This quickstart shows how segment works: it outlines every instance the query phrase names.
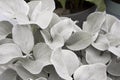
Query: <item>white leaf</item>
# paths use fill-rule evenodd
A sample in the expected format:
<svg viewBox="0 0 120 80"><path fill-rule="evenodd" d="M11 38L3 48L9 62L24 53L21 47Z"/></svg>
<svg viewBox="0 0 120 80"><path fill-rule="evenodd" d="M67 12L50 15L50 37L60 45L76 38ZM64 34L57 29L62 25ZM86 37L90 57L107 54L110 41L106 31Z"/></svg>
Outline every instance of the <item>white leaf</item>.
<svg viewBox="0 0 120 80"><path fill-rule="evenodd" d="M1 21L0 24L0 40L3 39L5 39L8 34L12 33L12 24L8 23L10 22L5 21Z"/></svg>
<svg viewBox="0 0 120 80"><path fill-rule="evenodd" d="M62 38L63 37L58 34L54 37L52 39L52 37L48 31L46 30L42 30L41 33L47 45L52 49L54 49L62 47L64 44L64 39Z"/></svg>
<svg viewBox="0 0 120 80"><path fill-rule="evenodd" d="M50 31L51 28L61 20L61 18L55 13L53 13L53 16L51 21L49 25L46 29L46 30Z"/></svg>
<svg viewBox="0 0 120 80"><path fill-rule="evenodd" d="M110 32L112 34L115 36L120 39L120 36L117 34L120 34L120 30L119 32L120 26L120 21L116 21L112 26Z"/></svg>
<svg viewBox="0 0 120 80"><path fill-rule="evenodd" d="M62 56L64 63L66 66L70 76L71 75L72 75L76 69L80 66L80 62L76 54L73 52L72 51L63 49L62 52L63 56Z"/></svg>
<svg viewBox="0 0 120 80"><path fill-rule="evenodd" d="M22 53L20 49L16 44L11 43L8 43L0 45L0 64L4 64L9 62L11 60L15 58L21 57L22 55Z"/></svg>
<svg viewBox="0 0 120 80"><path fill-rule="evenodd" d="M93 39L92 35L86 32L80 31L81 32L77 32L73 34L72 35L68 40L67 39L66 45L69 49L74 50L79 50L84 49L90 45L93 41Z"/></svg>
<svg viewBox="0 0 120 80"><path fill-rule="evenodd" d="M36 74L40 73L43 68L44 67L51 64L50 59L52 51L49 47L50 46L48 46L44 43L38 43L33 49L33 58L35 59L31 60L33 59L26 59L22 61L22 64L24 67L25 68L30 72L34 74Z"/></svg>
<svg viewBox="0 0 120 80"><path fill-rule="evenodd" d="M103 51L108 49L109 45L109 42L106 36L104 35L99 35L96 41L92 43L92 46L99 50Z"/></svg>
<svg viewBox="0 0 120 80"><path fill-rule="evenodd" d="M102 27L102 25L105 20L105 13L101 12L95 12L91 14L87 17L87 21L85 23L84 21L83 27L83 31L85 31L91 33L95 33L99 32L101 27Z"/></svg>
<svg viewBox="0 0 120 80"><path fill-rule="evenodd" d="M15 64L15 67L14 68L17 73L23 80L27 80L29 78L34 79L38 78L36 76L32 74L28 71L21 65L19 64Z"/></svg>
<svg viewBox="0 0 120 80"><path fill-rule="evenodd" d="M7 70L3 72L0 76L0 80L16 80L17 74L14 70L10 69L7 69Z"/></svg>
<svg viewBox="0 0 120 80"><path fill-rule="evenodd" d="M58 50L53 51L51 58L51 61L53 65L54 66L57 73L60 77L66 80L72 80L71 75L72 77L73 72L77 69L80 63L79 64L79 59L77 57L73 52L66 50L56 49ZM72 64L69 63L70 61L71 63Z"/></svg>
<svg viewBox="0 0 120 80"><path fill-rule="evenodd" d="M30 8L33 8L31 9L30 10L30 15L31 13L30 17L31 21L37 24L38 26L39 24L39 27L43 29L47 28L52 19L53 14L54 6L55 5L53 0L48 0L51 2L49 2L45 0L40 0L42 1L38 1L40 2L36 1L31 1L29 4ZM35 2L39 2L37 3ZM36 7L35 5L36 4ZM51 6L48 6L49 5Z"/></svg>
<svg viewBox="0 0 120 80"><path fill-rule="evenodd" d="M113 53L115 55L119 57L120 57L120 47L118 47L110 46L108 50L109 51Z"/></svg>
<svg viewBox="0 0 120 80"><path fill-rule="evenodd" d="M56 24L52 27L50 32L52 37L54 37L59 34L61 36L62 36L65 41L68 40L69 37L71 36L72 32L76 32L75 28L76 26L74 22L70 19L66 19L62 20Z"/></svg>
<svg viewBox="0 0 120 80"><path fill-rule="evenodd" d="M86 49L86 60L89 64L100 63L106 64L107 63L111 60L111 57L110 53L104 52L105 53L100 53L102 52L92 47L90 47Z"/></svg>
<svg viewBox="0 0 120 80"><path fill-rule="evenodd" d="M19 45L22 50L25 54L29 54L32 49L34 45L34 40L32 31L28 25L16 25L18 26L14 26L12 32L14 42L18 45Z"/></svg>
<svg viewBox="0 0 120 80"><path fill-rule="evenodd" d="M106 70L106 66L104 64L98 63L97 64L85 65L81 66L75 71L74 76L74 80L107 80Z"/></svg>
<svg viewBox="0 0 120 80"><path fill-rule="evenodd" d="M105 21L103 25L102 26L102 30L104 30L106 32L110 32L110 30L113 24L117 21L118 21L120 20L115 17L109 14L106 14L105 19Z"/></svg>
<svg viewBox="0 0 120 80"><path fill-rule="evenodd" d="M29 11L29 7L25 1L23 0L0 0L0 13L8 17L13 18L17 18L15 17L19 14L17 13L22 14L23 14L27 15Z"/></svg>

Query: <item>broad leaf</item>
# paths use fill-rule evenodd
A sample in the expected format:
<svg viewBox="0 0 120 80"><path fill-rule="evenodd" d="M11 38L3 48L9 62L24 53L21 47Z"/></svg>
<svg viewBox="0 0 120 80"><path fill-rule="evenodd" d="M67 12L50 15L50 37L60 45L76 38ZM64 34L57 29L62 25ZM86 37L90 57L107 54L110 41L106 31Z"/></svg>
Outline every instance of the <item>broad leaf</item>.
<svg viewBox="0 0 120 80"><path fill-rule="evenodd" d="M5 21L1 21L0 24L0 40L3 39L5 39L8 34L12 33L12 24L8 23L10 22Z"/></svg>
<svg viewBox="0 0 120 80"><path fill-rule="evenodd" d="M75 54L75 53L72 52L68 50L64 50L58 49L54 51L53 52L51 57L51 61L53 65L54 66L57 73L61 78L68 80L72 80L72 78L71 77L74 72L79 66L80 62L79 64L79 60ZM70 62L72 63L69 63Z"/></svg>
<svg viewBox="0 0 120 80"><path fill-rule="evenodd" d="M110 46L108 50L109 51L113 53L115 55L119 57L120 57L120 46L118 47Z"/></svg>
<svg viewBox="0 0 120 80"><path fill-rule="evenodd" d="M17 15L22 14L27 15L29 11L29 7L25 1L23 0L0 0L0 13L10 18L16 18L16 16L19 16Z"/></svg>
<svg viewBox="0 0 120 80"><path fill-rule="evenodd" d="M31 21L37 23L35 24L39 25L39 27L43 29L47 28L51 20L53 15L53 11L55 8L54 4L55 6L54 0L48 0L50 1L45 0L41 0L39 1L32 1L29 3L30 9L30 17Z"/></svg>
<svg viewBox="0 0 120 80"><path fill-rule="evenodd" d="M120 26L120 21L116 21L112 26L110 32L112 34L115 36L120 39L120 36L117 34L120 34L120 30L119 32Z"/></svg>
<svg viewBox="0 0 120 80"><path fill-rule="evenodd" d="M107 80L106 67L105 65L100 63L95 63L97 64L85 65L81 66L75 71L74 76L74 80Z"/></svg>
<svg viewBox="0 0 120 80"><path fill-rule="evenodd" d="M93 12L95 13L91 13L87 18L86 22L84 22L83 27L83 31L85 31L91 33L98 33L100 30L104 21L105 21L105 13L101 12Z"/></svg>
<svg viewBox="0 0 120 80"><path fill-rule="evenodd" d="M75 27L77 27L77 25L70 19L66 19L62 20L56 24L52 27L50 32L52 37L54 37L59 34L59 35L63 37L64 41L68 40L68 39L74 31L75 32L76 32Z"/></svg>
<svg viewBox="0 0 120 80"><path fill-rule="evenodd" d="M48 46L52 49L54 49L62 47L64 45L64 41L63 37L58 34L54 37L52 39L52 37L48 31L46 30L42 30L41 33L42 34L45 41Z"/></svg>
<svg viewBox="0 0 120 80"><path fill-rule="evenodd" d="M84 49L90 45L93 41L93 39L92 35L86 32L80 31L81 32L77 32L71 35L71 37L66 41L66 45L69 49L74 50L79 50Z"/></svg>
<svg viewBox="0 0 120 80"><path fill-rule="evenodd" d="M103 51L108 49L109 45L109 42L106 36L104 35L99 35L95 42L92 43L92 46L99 50Z"/></svg>
<svg viewBox="0 0 120 80"><path fill-rule="evenodd" d="M8 43L0 45L0 64L4 64L9 62L10 61L15 58L21 57L22 55L21 49L15 44L11 43Z"/></svg>
<svg viewBox="0 0 120 80"><path fill-rule="evenodd" d="M105 21L103 25L102 26L102 30L104 30L106 32L110 32L112 25L117 21L118 21L120 20L115 17L109 14L106 14L105 19Z"/></svg>
<svg viewBox="0 0 120 80"><path fill-rule="evenodd" d="M29 26L30 25L16 25L18 26L14 26L12 32L13 37L13 41L18 45L19 45L22 50L25 54L29 54L31 51L34 45L34 40L32 31Z"/></svg>
<svg viewBox="0 0 120 80"><path fill-rule="evenodd" d="M30 72L34 74L36 74L40 73L43 68L44 67L51 64L50 59L52 51L49 47L50 46L48 46L44 43L39 43L36 45L35 46L33 49L33 53L32 57L34 59L31 59L31 58L22 60L22 64L24 68L25 68Z"/></svg>
<svg viewBox="0 0 120 80"><path fill-rule="evenodd" d="M26 80L30 78L31 79L37 79L37 76L36 76L32 74L28 71L21 65L19 64L15 64L14 69L19 76L24 80Z"/></svg>
<svg viewBox="0 0 120 80"><path fill-rule="evenodd" d="M107 63L111 60L111 56L110 53L104 52L102 52L92 47L90 47L86 49L86 60L89 64L100 63L106 64Z"/></svg>

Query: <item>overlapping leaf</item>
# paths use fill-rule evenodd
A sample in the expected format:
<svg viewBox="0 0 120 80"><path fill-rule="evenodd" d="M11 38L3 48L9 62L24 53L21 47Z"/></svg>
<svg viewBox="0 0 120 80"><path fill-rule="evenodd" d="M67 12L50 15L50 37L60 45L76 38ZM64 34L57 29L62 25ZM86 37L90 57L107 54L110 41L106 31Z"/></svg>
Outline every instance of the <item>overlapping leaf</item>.
<svg viewBox="0 0 120 80"><path fill-rule="evenodd" d="M53 52L51 57L51 61L53 65L54 66L56 71L61 78L68 80L72 80L72 77L71 77L74 72L79 66L80 62L79 64L79 60L76 55L72 52L68 50L64 50L58 49L54 51ZM70 62L72 63L69 63Z"/></svg>
<svg viewBox="0 0 120 80"><path fill-rule="evenodd" d="M81 66L75 71L74 76L74 80L107 80L106 70L106 66L105 65L100 63L95 63L97 64L85 65Z"/></svg>

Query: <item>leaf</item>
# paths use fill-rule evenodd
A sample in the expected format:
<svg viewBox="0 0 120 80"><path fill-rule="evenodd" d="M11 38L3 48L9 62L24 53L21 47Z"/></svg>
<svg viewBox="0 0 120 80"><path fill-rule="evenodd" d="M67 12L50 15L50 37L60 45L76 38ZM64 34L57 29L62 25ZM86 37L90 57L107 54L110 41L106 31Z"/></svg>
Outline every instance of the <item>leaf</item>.
<svg viewBox="0 0 120 80"><path fill-rule="evenodd" d="M17 80L16 77L17 77L17 73L13 70L12 69L8 69L4 71L0 76L0 80Z"/></svg>
<svg viewBox="0 0 120 80"><path fill-rule="evenodd" d="M64 44L64 40L61 36L57 34L56 36L52 38L50 34L47 30L42 30L41 33L46 43L50 48L54 50L55 49L62 47Z"/></svg>
<svg viewBox="0 0 120 80"><path fill-rule="evenodd" d="M30 15L31 13L30 17L31 21L37 24L38 26L39 24L39 27L43 29L47 28L49 24L51 21L53 15L53 11L55 8L54 4L55 6L54 0L48 0L50 1L45 0L42 0L38 2L37 0L38 3L37 4L35 0L35 2L33 1L32 0L29 4L30 8L33 8L31 9L30 10ZM35 5L36 3L36 7ZM48 6L49 4L49 8Z"/></svg>
<svg viewBox="0 0 120 80"><path fill-rule="evenodd" d="M99 50L104 51L108 49L109 47L109 42L106 36L104 35L99 35L96 41L92 43L92 46Z"/></svg>
<svg viewBox="0 0 120 80"><path fill-rule="evenodd" d="M5 39L9 33L10 34L12 31L12 24L6 21L1 21L0 24L0 40L3 39Z"/></svg>
<svg viewBox="0 0 120 80"><path fill-rule="evenodd" d="M86 49L86 60L89 64L100 63L106 64L107 63L111 60L111 56L110 53L104 52L100 53L102 52L92 47L90 47Z"/></svg>
<svg viewBox="0 0 120 80"><path fill-rule="evenodd" d="M112 34L115 36L120 39L120 38L118 34L120 34L120 30L119 32L120 26L119 28L120 24L120 21L116 21L112 26L110 32Z"/></svg>
<svg viewBox="0 0 120 80"><path fill-rule="evenodd" d="M100 1L96 0L85 0L95 4L97 7L99 12L100 11L105 11L106 7L104 0L98 0Z"/></svg>
<svg viewBox="0 0 120 80"><path fill-rule="evenodd" d="M102 30L103 30L108 33L109 31L110 33L110 30L113 24L117 21L118 21L120 20L116 18L116 17L109 14L106 14L105 19L105 21L103 25L102 26Z"/></svg>
<svg viewBox="0 0 120 80"><path fill-rule="evenodd" d="M37 79L37 77L36 76L32 74L28 71L21 65L19 64L15 64L14 69L19 76L24 80L26 80L30 78L33 79Z"/></svg>
<svg viewBox="0 0 120 80"><path fill-rule="evenodd" d="M95 13L91 13L87 18L87 21L83 23L83 31L85 31L91 33L98 33L99 32L101 28L103 23L104 23L105 19L105 13L103 12L93 12Z"/></svg>
<svg viewBox="0 0 120 80"><path fill-rule="evenodd" d="M0 13L10 18L16 18L17 15L22 14L23 14L27 15L29 11L29 7L25 1L23 0L0 0ZM18 14L18 13L19 13L20 14Z"/></svg>
<svg viewBox="0 0 120 80"><path fill-rule="evenodd" d="M0 45L0 64L4 64L7 63L11 60L15 58L22 57L22 53L20 49L16 44L11 43L8 43Z"/></svg>
<svg viewBox="0 0 120 80"><path fill-rule="evenodd" d="M108 50L109 51L113 53L115 55L119 57L120 57L120 46L118 47L110 46Z"/></svg>
<svg viewBox="0 0 120 80"><path fill-rule="evenodd" d="M93 41L93 39L92 35L86 32L80 31L81 32L77 32L71 35L71 38L70 36L69 40L66 41L66 45L69 49L74 50L80 50L84 49L90 45Z"/></svg>
<svg viewBox="0 0 120 80"><path fill-rule="evenodd" d="M74 72L78 67L80 63L79 64L79 60L75 54L75 53L72 52L68 50L64 50L58 49L56 50L52 53L51 60L52 63L55 68L56 71L58 75L62 78L66 80L72 80L72 78L71 77ZM72 63L69 63L70 62Z"/></svg>
<svg viewBox="0 0 120 80"><path fill-rule="evenodd" d="M75 71L74 76L74 80L106 80L107 78L106 70L106 66L105 65L100 63L95 63L97 64L85 65L81 66Z"/></svg>
<svg viewBox="0 0 120 80"><path fill-rule="evenodd" d="M50 46L48 46L44 43L38 43L38 45L37 43L33 49L33 56L32 54L33 58L34 59L26 59L22 60L22 63L23 67L33 74L37 74L40 73L43 68L44 67L51 64L50 59L52 51L49 47Z"/></svg>
<svg viewBox="0 0 120 80"><path fill-rule="evenodd" d="M14 26L12 32L13 37L13 41L18 45L19 45L22 50L25 54L29 54L31 51L34 45L34 40L32 31L29 26L30 25L16 25L18 26Z"/></svg>
<svg viewBox="0 0 120 80"><path fill-rule="evenodd" d="M63 37L64 41L68 40L72 33L77 31L75 29L75 28L77 25L70 19L66 19L62 20L54 25L51 29L50 31L51 35L53 38L57 35L59 35Z"/></svg>
<svg viewBox="0 0 120 80"><path fill-rule="evenodd" d="M108 63L107 71L108 73L114 76L120 76L120 68L119 70L120 66L119 60L117 60L117 57L113 57L113 58L109 64Z"/></svg>

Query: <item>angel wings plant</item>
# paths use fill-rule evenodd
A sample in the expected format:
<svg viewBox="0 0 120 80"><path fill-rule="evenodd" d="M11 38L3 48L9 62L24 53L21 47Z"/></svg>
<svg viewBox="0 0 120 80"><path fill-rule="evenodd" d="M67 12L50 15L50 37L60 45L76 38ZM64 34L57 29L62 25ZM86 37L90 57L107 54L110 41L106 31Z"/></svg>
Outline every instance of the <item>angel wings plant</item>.
<svg viewBox="0 0 120 80"><path fill-rule="evenodd" d="M83 28L82 29L76 25L76 21L72 21L70 18L64 17L60 17L53 12L55 8L55 5L53 0L47 0L31 1L27 3L23 0L0 0L0 72L1 70L0 76L0 80L74 80L112 80L107 74L107 67L108 67L107 63L110 63L111 59L111 55L114 54L114 56L120 57L119 48L119 43L120 39L118 35L120 33L119 29L120 21L116 18L115 17L105 13L106 12L96 12L89 15L87 19L83 24ZM77 51L81 52L80 54L74 52Z"/></svg>

